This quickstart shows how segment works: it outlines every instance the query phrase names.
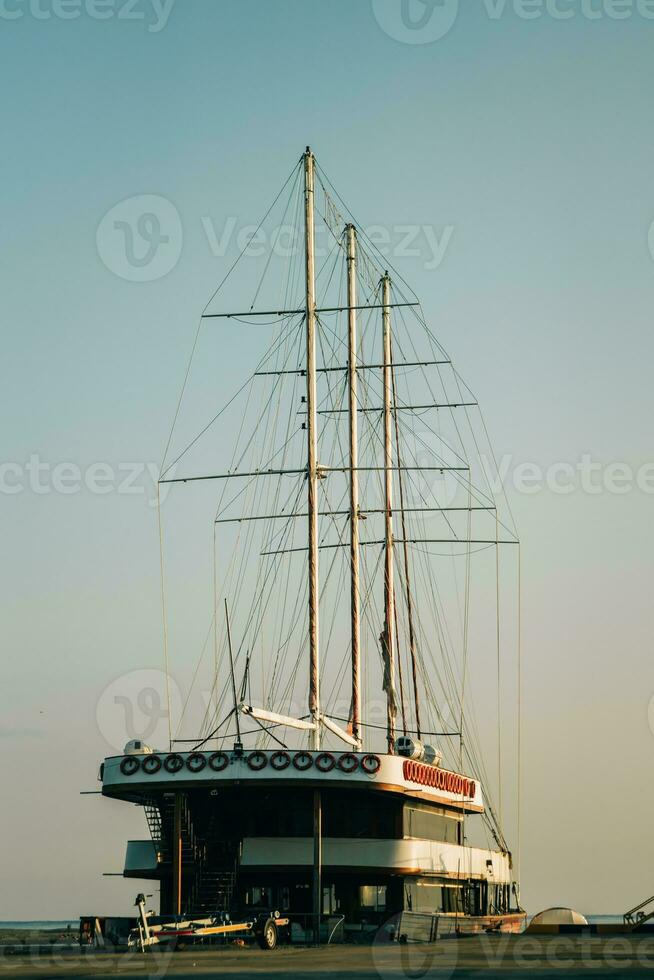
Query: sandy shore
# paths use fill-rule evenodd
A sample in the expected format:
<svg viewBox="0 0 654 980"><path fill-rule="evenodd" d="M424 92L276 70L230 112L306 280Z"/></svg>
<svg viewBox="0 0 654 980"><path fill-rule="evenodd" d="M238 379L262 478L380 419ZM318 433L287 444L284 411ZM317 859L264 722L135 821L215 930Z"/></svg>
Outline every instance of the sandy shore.
<svg viewBox="0 0 654 980"><path fill-rule="evenodd" d="M456 940L444 940L431 946L335 946L320 949L280 948L270 953L251 948L189 948L183 952L157 951L110 954L96 951L56 951L38 956L27 952L3 957L0 974L5 976L53 978L92 977L97 980L118 975L123 978L220 976L224 980L258 976L284 980L318 980L335 976L343 980L388 980L428 978L511 978L515 980L552 977L571 978L652 977L654 970L654 937L506 936L482 936Z"/></svg>
<svg viewBox="0 0 654 980"><path fill-rule="evenodd" d="M69 931L58 929L32 929L4 928L0 929L0 945L44 945L62 943L69 944L78 941L79 931L76 925Z"/></svg>

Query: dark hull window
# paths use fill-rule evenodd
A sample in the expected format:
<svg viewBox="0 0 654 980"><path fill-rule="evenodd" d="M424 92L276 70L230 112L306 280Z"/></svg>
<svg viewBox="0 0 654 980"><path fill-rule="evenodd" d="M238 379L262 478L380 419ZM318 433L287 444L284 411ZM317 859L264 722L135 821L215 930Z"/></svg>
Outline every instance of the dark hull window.
<svg viewBox="0 0 654 980"><path fill-rule="evenodd" d="M197 832L205 824L214 838L239 839L246 837L313 837L313 795L305 790L289 788L283 792L261 791L254 793L246 790L215 797L209 805L202 801L193 811L194 824ZM389 839L401 837L401 800L365 792L342 793L337 791L323 791L323 836L334 838L356 838Z"/></svg>
<svg viewBox="0 0 654 980"><path fill-rule="evenodd" d="M399 814L398 801L376 797L364 793L356 795L352 794L346 795L334 794L325 798L323 806L323 833L325 837L389 839L396 837L396 831Z"/></svg>

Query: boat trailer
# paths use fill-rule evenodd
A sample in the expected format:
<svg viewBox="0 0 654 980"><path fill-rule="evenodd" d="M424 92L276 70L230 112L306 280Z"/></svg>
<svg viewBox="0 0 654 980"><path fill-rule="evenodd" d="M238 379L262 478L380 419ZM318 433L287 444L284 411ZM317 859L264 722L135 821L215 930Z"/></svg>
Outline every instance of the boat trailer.
<svg viewBox="0 0 654 980"><path fill-rule="evenodd" d="M208 917L198 917L192 916L172 917L169 921L154 924L150 922L151 913L146 910L146 896L142 893L138 893L135 904L138 909L137 926L130 935L127 946L138 948L143 952L148 948L164 944L176 950L180 950L208 939L224 937L237 934L249 938L254 938L260 947L265 950L271 950L281 943L290 941L290 920L282 916L278 911L262 912L250 918L233 922L227 912Z"/></svg>

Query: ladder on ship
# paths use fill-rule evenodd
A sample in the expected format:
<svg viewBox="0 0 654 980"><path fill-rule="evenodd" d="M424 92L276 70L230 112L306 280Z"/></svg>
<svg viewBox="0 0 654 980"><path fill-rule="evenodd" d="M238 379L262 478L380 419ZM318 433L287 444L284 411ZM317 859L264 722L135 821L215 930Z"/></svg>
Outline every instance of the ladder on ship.
<svg viewBox="0 0 654 980"><path fill-rule="evenodd" d="M145 803L144 807L146 818L152 841L160 845L163 839L161 813L158 806L153 803Z"/></svg>
<svg viewBox="0 0 654 980"><path fill-rule="evenodd" d="M153 842L158 845L164 861L170 860L172 855L172 848L174 813L174 799L165 798L160 804L152 801L144 803L145 816ZM198 857L198 848L199 844L186 798L182 797L181 822L182 857L185 864L194 864Z"/></svg>
<svg viewBox="0 0 654 980"><path fill-rule="evenodd" d="M196 896L193 907L199 912L214 913L220 911L228 911L231 906L235 888L236 878L236 872L232 871L203 868L200 872L196 888Z"/></svg>
<svg viewBox="0 0 654 980"><path fill-rule="evenodd" d="M220 847L220 842L216 840L215 817L211 820L203 835L199 837L195 830L188 805L184 799L182 809L181 835L182 845L182 860L184 867L192 871L194 882L187 896L189 908L198 913L203 912L209 914L230 910L236 886L238 861L237 849L230 847ZM172 853L171 845L173 814L173 802L165 799L160 805L152 800L143 805L152 840L157 846L164 862L170 861ZM217 849L221 851L220 855L215 854Z"/></svg>

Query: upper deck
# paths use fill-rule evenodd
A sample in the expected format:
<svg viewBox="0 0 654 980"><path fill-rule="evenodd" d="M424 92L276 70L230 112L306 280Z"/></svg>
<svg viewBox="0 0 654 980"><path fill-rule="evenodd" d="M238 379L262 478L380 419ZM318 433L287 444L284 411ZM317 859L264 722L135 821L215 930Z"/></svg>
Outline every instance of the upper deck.
<svg viewBox="0 0 654 980"><path fill-rule="evenodd" d="M277 750L165 752L108 757L102 767L102 791L104 795L140 802L157 793L205 788L212 791L233 786L262 787L278 786L368 790L393 793L461 811L480 813L485 809L479 781L451 771L398 756L367 753Z"/></svg>

